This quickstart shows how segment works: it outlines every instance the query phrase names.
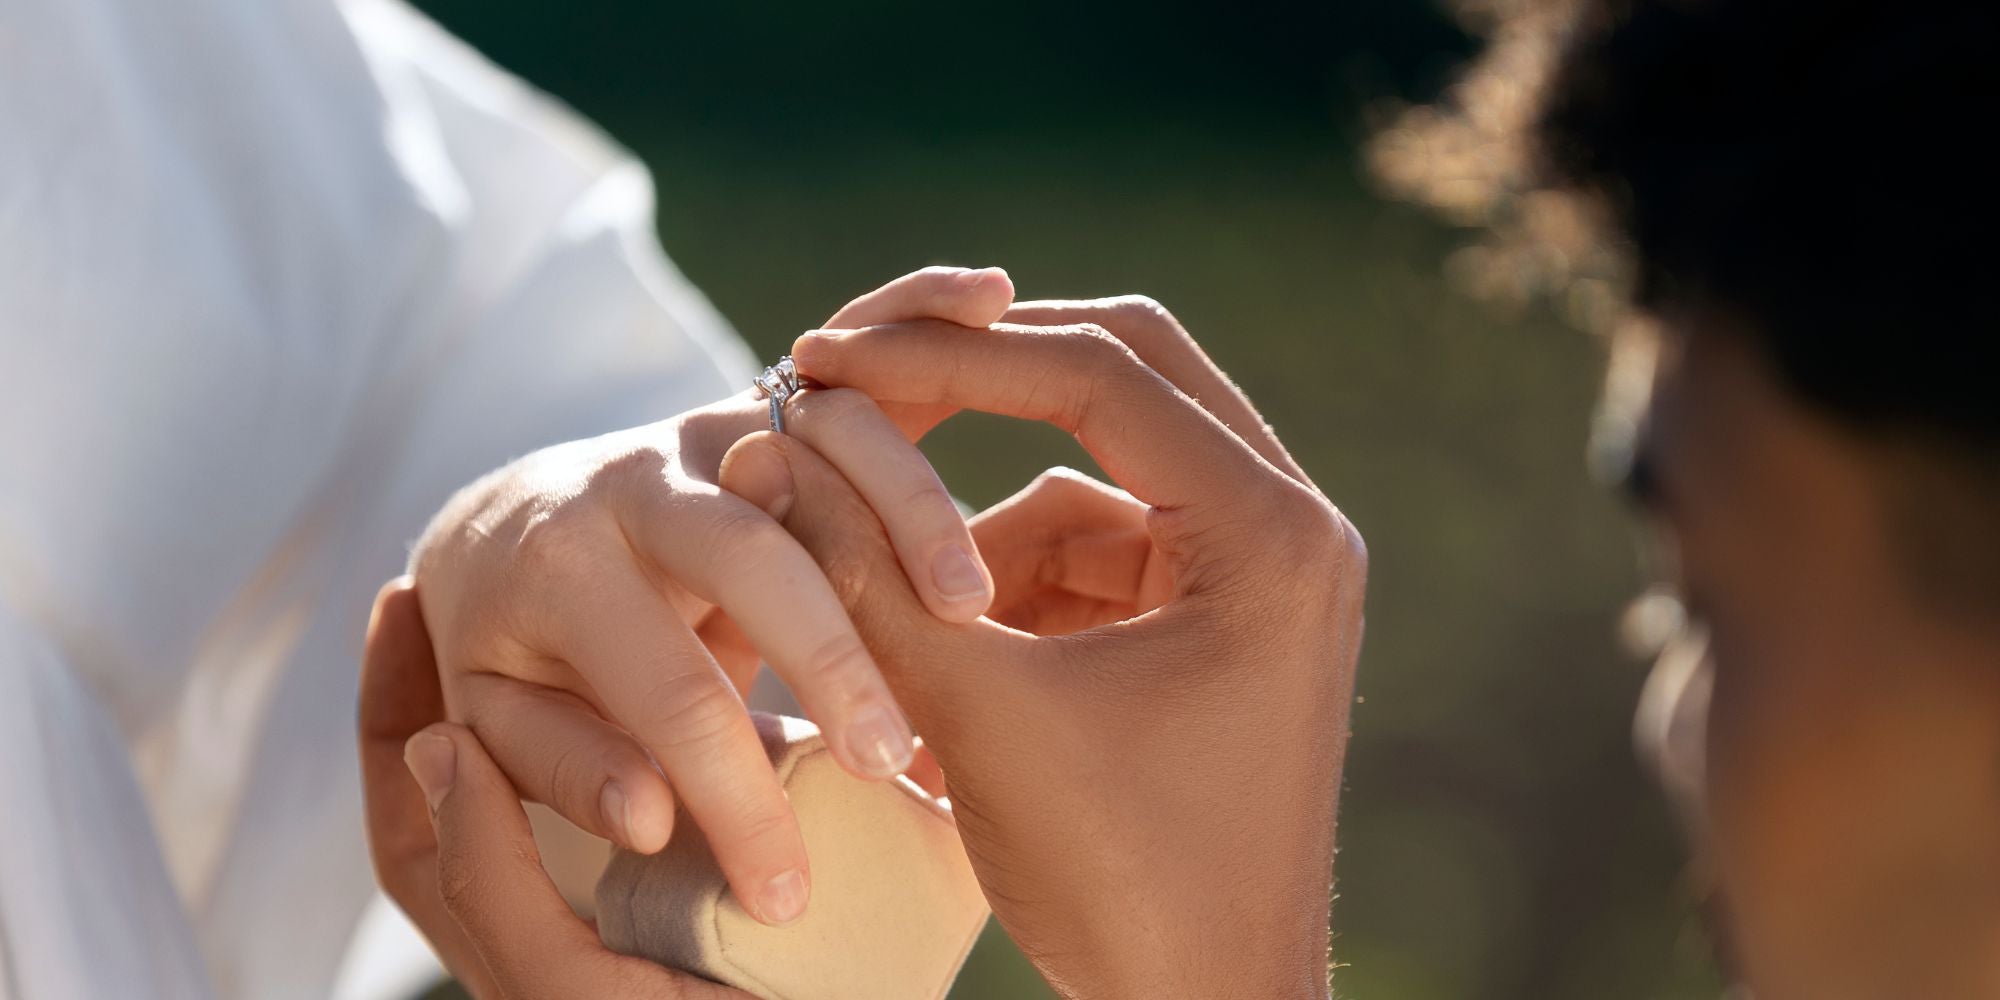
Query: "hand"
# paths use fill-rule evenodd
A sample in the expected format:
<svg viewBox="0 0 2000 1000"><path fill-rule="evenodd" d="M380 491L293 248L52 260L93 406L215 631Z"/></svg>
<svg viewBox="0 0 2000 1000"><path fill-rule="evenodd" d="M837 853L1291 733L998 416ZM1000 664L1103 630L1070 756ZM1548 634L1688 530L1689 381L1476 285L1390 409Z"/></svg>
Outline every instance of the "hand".
<svg viewBox="0 0 2000 1000"><path fill-rule="evenodd" d="M552 1000L571 997L747 1000L747 995L605 949L594 931L571 911L544 870L517 793L469 729L440 722L444 704L431 644L410 579L393 580L378 595L365 646L359 714L360 747L370 849L379 883L430 940L448 969L473 995L488 1000Z"/></svg>
<svg viewBox="0 0 2000 1000"><path fill-rule="evenodd" d="M660 423L537 451L466 488L445 507L418 546L412 563L436 650L446 714L474 732L515 788L593 833L643 853L665 845L677 796L706 834L739 902L764 921L783 924L804 912L811 878L796 824L740 700L761 655L788 683L848 771L867 778L887 778L910 766L913 741L908 723L816 563L769 515L715 486L721 455L741 435L766 425L768 406L747 392ZM814 404L821 451L835 463L894 496L889 532L931 614L948 621L970 620L986 609L992 588L962 519L923 458L865 395L827 394ZM843 320L872 323L924 314L981 326L999 317L1013 297L1005 272L933 268L900 279L842 309Z"/></svg>
<svg viewBox="0 0 2000 1000"><path fill-rule="evenodd" d="M994 621L1040 635L1063 634L1129 618L1164 604L1173 589L1166 558L1146 529L1146 506L1126 492L1067 469L1052 469L1014 496L972 519L971 532L995 580L995 596L988 614ZM1096 325L1130 348L1151 367L1193 397L1275 467L1303 483L1307 477L1271 434L1247 399L1224 379L1179 321L1155 300L1137 295L1082 301L1019 302L1006 313L1005 322L1037 326ZM943 419L952 409L936 404L921 408L928 418ZM884 412L899 413L909 405L889 403Z"/></svg>
<svg viewBox="0 0 2000 1000"><path fill-rule="evenodd" d="M943 769L963 841L997 915L1052 985L1068 997L1246 996L1323 998L1334 809L1362 622L1367 557L1357 532L1300 472L1243 399L1190 343L1144 344L1145 358L1098 326L966 329L932 321L806 335L793 354L807 376L893 403L947 410L958 406L1053 422L1074 434L1146 510L1142 518L1168 582L1160 606L1137 617L1070 635L1032 636L986 620L948 623L928 614L883 536L875 487L831 466L800 439L758 433L738 442L723 463L723 486L755 502L787 495L785 524L818 558Z"/></svg>

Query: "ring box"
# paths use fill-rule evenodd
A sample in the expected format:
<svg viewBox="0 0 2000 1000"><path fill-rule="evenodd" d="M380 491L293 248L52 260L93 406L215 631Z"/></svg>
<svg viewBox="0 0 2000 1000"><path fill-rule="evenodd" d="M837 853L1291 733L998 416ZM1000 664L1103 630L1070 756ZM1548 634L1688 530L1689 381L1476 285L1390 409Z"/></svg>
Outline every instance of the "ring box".
<svg viewBox="0 0 2000 1000"><path fill-rule="evenodd" d="M811 896L805 915L784 928L760 924L735 901L703 835L686 811L679 812L668 847L650 857L618 850L596 886L596 915L600 937L611 949L700 975L767 1000L943 1000L990 913L945 805L905 777L866 783L841 769L810 722L760 715L759 732L800 824L810 864Z"/></svg>

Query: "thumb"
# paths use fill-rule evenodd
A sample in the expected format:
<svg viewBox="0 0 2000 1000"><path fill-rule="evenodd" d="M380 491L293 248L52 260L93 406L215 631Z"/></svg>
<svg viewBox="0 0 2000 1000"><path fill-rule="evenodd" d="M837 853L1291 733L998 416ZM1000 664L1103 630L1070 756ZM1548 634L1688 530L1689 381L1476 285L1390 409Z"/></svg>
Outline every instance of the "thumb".
<svg viewBox="0 0 2000 1000"><path fill-rule="evenodd" d="M949 686L958 680L976 634L997 627L983 621L954 626L930 614L906 576L878 516L838 469L797 438L761 431L736 441L721 463L718 484L776 517L816 560L906 711L921 731L950 699Z"/></svg>
<svg viewBox="0 0 2000 1000"><path fill-rule="evenodd" d="M898 278L851 301L827 320L824 329L844 329L928 318L940 320L971 328L983 328L1001 320L1013 303L1015 291L1007 271L996 267L974 269L936 266L924 268ZM956 411L952 405L898 403L884 403L883 410L910 440L917 440Z"/></svg>
<svg viewBox="0 0 2000 1000"><path fill-rule="evenodd" d="M1014 288L1007 271L996 267L973 269L937 266L910 273L854 299L828 319L827 328L850 328L926 318L942 320L978 329L999 321L1014 302Z"/></svg>

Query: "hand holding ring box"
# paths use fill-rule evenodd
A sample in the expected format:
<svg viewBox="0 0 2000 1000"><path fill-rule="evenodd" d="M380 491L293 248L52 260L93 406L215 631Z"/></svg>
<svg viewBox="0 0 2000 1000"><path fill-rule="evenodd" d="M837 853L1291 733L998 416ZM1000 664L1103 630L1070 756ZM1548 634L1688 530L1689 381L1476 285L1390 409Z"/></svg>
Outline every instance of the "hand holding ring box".
<svg viewBox="0 0 2000 1000"><path fill-rule="evenodd" d="M990 913L945 805L905 777L868 783L841 770L811 723L768 716L757 719L767 752L798 818L811 868L811 897L805 916L784 928L760 924L735 902L701 832L683 811L665 850L650 856L618 851L598 883L595 900L599 933L608 948L708 977L766 1000L943 1000Z"/></svg>

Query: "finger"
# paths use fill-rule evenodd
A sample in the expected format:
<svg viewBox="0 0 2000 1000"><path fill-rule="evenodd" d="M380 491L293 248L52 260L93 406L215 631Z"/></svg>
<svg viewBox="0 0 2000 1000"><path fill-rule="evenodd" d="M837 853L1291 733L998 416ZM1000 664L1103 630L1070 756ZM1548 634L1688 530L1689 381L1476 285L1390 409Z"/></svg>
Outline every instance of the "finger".
<svg viewBox="0 0 2000 1000"><path fill-rule="evenodd" d="M983 327L999 320L1013 301L1014 291L1008 272L996 267L973 269L933 265L902 276L850 301L829 320L830 328L848 328L920 318L933 318L971 327Z"/></svg>
<svg viewBox="0 0 2000 1000"><path fill-rule="evenodd" d="M980 557L964 519L926 457L906 439L873 400L853 389L810 390L794 401L788 429L835 465L866 499L886 528L904 569L931 611L945 621L970 621L987 611L995 585Z"/></svg>
<svg viewBox="0 0 2000 1000"><path fill-rule="evenodd" d="M859 297L837 312L826 324L829 328L850 328L931 317L976 329L998 321L1012 302L1014 291L1010 278L1002 268L967 269L947 267L928 267L901 277ZM915 441L952 414L956 408L940 404L891 404L883 409L908 440Z"/></svg>
<svg viewBox="0 0 2000 1000"><path fill-rule="evenodd" d="M455 697L466 706L462 717L526 799L546 804L580 828L635 852L650 854L664 848L673 826L674 800L667 781L642 745L630 734L606 721L596 708L574 694L491 673L470 674Z"/></svg>
<svg viewBox="0 0 2000 1000"><path fill-rule="evenodd" d="M929 320L843 331L814 331L801 337L793 350L801 372L825 384L857 388L876 399L909 402L945 402L971 409L1053 423L1074 435L1112 477L1142 501L1176 516L1170 532L1176 539L1192 536L1219 520L1251 521L1290 514L1265 504L1283 499L1284 491L1258 488L1277 476L1298 490L1298 484L1279 473L1226 427L1141 362L1131 350L1097 327L1046 328L999 325L980 332Z"/></svg>
<svg viewBox="0 0 2000 1000"><path fill-rule="evenodd" d="M784 525L825 569L824 579L846 605L855 626L887 669L899 671L889 677L900 700L927 734L940 739L960 721L940 706L958 703L950 692L967 690L978 672L977 664L995 662L974 653L976 637L999 628L985 621L957 624L942 622L929 612L908 580L880 522L866 501L832 465L795 437L761 433L736 442L725 462L726 475L738 489L768 488L778 477L794 499L784 508ZM738 469L782 470L741 477ZM912 669L912 661L922 661L922 669Z"/></svg>
<svg viewBox="0 0 2000 1000"><path fill-rule="evenodd" d="M1133 618L1140 610L1130 601L1119 602L1086 597L1053 587L1044 587L1031 592L1005 606L997 607L988 617L1009 627L1038 636L1062 636Z"/></svg>
<svg viewBox="0 0 2000 1000"><path fill-rule="evenodd" d="M1086 323L1101 326L1135 351L1139 358L1220 420L1274 466L1301 482L1310 482L1244 392L1218 367L1178 320L1159 303L1145 296L1134 295L1082 301L1041 301L1018 303L1007 311L1005 322L1037 326L1056 326Z"/></svg>
<svg viewBox="0 0 2000 1000"><path fill-rule="evenodd" d="M1054 588L1083 597L1151 610L1170 596L1172 575L1147 531L1146 507L1126 492L1101 483L1073 469L1057 468L1044 472L1020 492L974 517L969 528L995 575L995 608L1011 607L1043 588Z"/></svg>
<svg viewBox="0 0 2000 1000"><path fill-rule="evenodd" d="M746 910L769 924L787 924L803 913L810 885L802 835L742 700L724 672L689 629L672 612L635 565L620 560L600 568L591 591L572 590L558 599L556 620L564 622L558 653L590 683L597 705L645 747L669 777L675 794L707 837L736 897Z"/></svg>
<svg viewBox="0 0 2000 1000"><path fill-rule="evenodd" d="M517 793L468 728L441 722L412 737L405 751L409 772L423 788L439 844L436 876L439 895L491 973L499 994L519 1000L551 1000L571 996L694 998L743 1000L741 993L605 949L589 926L575 916L544 870L529 823Z"/></svg>
<svg viewBox="0 0 2000 1000"><path fill-rule="evenodd" d="M478 995L486 995L490 977L471 942L447 912L437 889L437 844L425 799L404 763L404 747L411 735L445 717L433 652L412 580L406 576L389 582L378 594L365 639L357 718L366 825L371 858L378 883L428 939L448 970Z"/></svg>
<svg viewBox="0 0 2000 1000"><path fill-rule="evenodd" d="M765 510L718 486L690 481L677 490L638 489L618 501L627 538L667 576L698 597L721 607L751 640L825 734L836 759L857 776L880 780L899 774L908 764L912 737L910 726L818 564ZM766 504L783 505L783 496L764 496ZM677 787L683 779L669 767Z"/></svg>

